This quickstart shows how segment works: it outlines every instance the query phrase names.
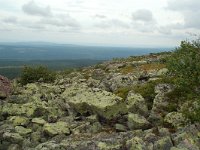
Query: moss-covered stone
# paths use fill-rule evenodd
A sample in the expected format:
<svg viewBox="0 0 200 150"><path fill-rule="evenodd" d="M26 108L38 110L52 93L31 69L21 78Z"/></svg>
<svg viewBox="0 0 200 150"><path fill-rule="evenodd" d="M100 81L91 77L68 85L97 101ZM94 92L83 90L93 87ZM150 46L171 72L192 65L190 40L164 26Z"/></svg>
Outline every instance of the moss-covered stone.
<svg viewBox="0 0 200 150"><path fill-rule="evenodd" d="M164 119L164 122L169 124L176 128L177 129L184 127L187 123L188 121L183 115L182 113L176 112L172 112L168 114L167 114Z"/></svg>
<svg viewBox="0 0 200 150"><path fill-rule="evenodd" d="M122 146L122 145L118 143L114 144L110 144L103 142L99 142L97 145L99 150L119 150Z"/></svg>
<svg viewBox="0 0 200 150"><path fill-rule="evenodd" d="M129 112L136 113L138 113L146 116L148 113L148 109L145 101L143 97L139 94L137 94L131 91L130 93L129 91L129 93L126 100L127 104L127 105Z"/></svg>
<svg viewBox="0 0 200 150"><path fill-rule="evenodd" d="M41 125L44 125L46 122L44 119L40 118L33 118L32 120L32 124L33 123Z"/></svg>
<svg viewBox="0 0 200 150"><path fill-rule="evenodd" d="M127 130L126 126L125 126L121 124L115 124L115 127L116 131L123 132L127 131Z"/></svg>
<svg viewBox="0 0 200 150"><path fill-rule="evenodd" d="M26 135L31 133L32 131L32 129L28 129L21 126L16 126L15 129L16 132L23 136L27 136Z"/></svg>
<svg viewBox="0 0 200 150"><path fill-rule="evenodd" d="M157 150L170 150L173 146L173 144L171 139L168 135L167 137L164 137L154 143L154 149Z"/></svg>
<svg viewBox="0 0 200 150"><path fill-rule="evenodd" d="M57 122L55 123L48 123L44 125L44 129L43 127L45 133L50 136L54 136L60 134L68 134L66 135L70 134L69 125L67 123L63 122Z"/></svg>
<svg viewBox="0 0 200 150"><path fill-rule="evenodd" d="M137 114L129 113L128 116L128 126L129 128L134 130L137 129L145 129L149 127L150 125L150 124L144 117Z"/></svg>
<svg viewBox="0 0 200 150"><path fill-rule="evenodd" d="M65 99L73 109L83 115L88 113L95 114L102 117L106 119L112 119L117 117L121 114L123 114L127 113L127 109L125 104L120 97L118 97L111 93L106 91L96 91L96 92L86 86L76 85L77 86L72 86L66 89L66 90L62 95L63 99Z"/></svg>
<svg viewBox="0 0 200 150"><path fill-rule="evenodd" d="M136 137L133 138L127 141L126 142L126 148L132 150L146 150L145 144L143 140L140 138L136 136Z"/></svg>
<svg viewBox="0 0 200 150"><path fill-rule="evenodd" d="M29 118L21 116L14 116L10 118L9 121L15 126L20 125L24 126L28 124L29 122Z"/></svg>
<svg viewBox="0 0 200 150"><path fill-rule="evenodd" d="M18 144L22 142L23 141L23 137L18 133L14 133L6 132L3 134L3 139L9 142L14 144Z"/></svg>

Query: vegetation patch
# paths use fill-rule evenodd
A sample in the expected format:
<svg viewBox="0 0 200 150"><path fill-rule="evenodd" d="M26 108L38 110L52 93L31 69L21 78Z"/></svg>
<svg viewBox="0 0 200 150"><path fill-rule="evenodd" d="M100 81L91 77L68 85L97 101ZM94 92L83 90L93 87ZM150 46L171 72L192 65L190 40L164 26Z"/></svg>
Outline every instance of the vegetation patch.
<svg viewBox="0 0 200 150"><path fill-rule="evenodd" d="M190 103L197 102L197 106L191 113L190 109L192 109L190 107L186 108L183 112L186 116L194 122L199 122L200 120L200 85L200 55L200 39L198 39L194 41L182 41L180 47L176 49L168 59L167 62L167 67L171 76L174 77L175 81L176 89L170 95L176 103L176 101L183 103L187 102Z"/></svg>
<svg viewBox="0 0 200 150"><path fill-rule="evenodd" d="M46 67L42 66L34 67L29 67L27 66L23 68L20 80L20 82L23 86L24 85L28 83L32 83L37 82L40 80L43 82L49 83L47 82L53 82L56 78L56 73L50 70Z"/></svg>

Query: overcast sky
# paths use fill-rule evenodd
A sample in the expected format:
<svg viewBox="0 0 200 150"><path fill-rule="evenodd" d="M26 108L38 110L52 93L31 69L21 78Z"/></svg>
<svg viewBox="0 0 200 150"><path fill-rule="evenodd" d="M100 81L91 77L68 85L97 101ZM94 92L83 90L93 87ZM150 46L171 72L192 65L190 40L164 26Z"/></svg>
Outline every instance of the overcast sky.
<svg viewBox="0 0 200 150"><path fill-rule="evenodd" d="M195 34L199 35L200 29L200 0L29 0L0 0L0 42L36 41L42 41L59 43L86 44L86 45L91 44L119 46L150 46L154 47L167 46L169 47L178 45L180 41L191 37L191 35Z"/></svg>

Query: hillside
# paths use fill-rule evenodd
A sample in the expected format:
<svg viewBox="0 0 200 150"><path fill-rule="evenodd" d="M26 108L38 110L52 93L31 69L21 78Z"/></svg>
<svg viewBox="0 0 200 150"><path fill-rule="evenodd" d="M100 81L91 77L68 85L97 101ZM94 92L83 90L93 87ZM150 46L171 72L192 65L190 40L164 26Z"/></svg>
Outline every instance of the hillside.
<svg viewBox="0 0 200 150"><path fill-rule="evenodd" d="M159 53L111 60L97 65L83 68L79 70L65 73L61 72L57 73L55 81L50 83L44 83L42 79L36 82L22 85L14 79L12 82L12 90L10 95L0 93L0 150L22 150L87 150L185 150L199 150L200 146L200 126L199 121L189 117L184 113L186 109L194 111L194 105L188 104L188 101L185 102L175 101L178 95L173 96L176 87L166 65L166 60L171 57L171 53Z"/></svg>

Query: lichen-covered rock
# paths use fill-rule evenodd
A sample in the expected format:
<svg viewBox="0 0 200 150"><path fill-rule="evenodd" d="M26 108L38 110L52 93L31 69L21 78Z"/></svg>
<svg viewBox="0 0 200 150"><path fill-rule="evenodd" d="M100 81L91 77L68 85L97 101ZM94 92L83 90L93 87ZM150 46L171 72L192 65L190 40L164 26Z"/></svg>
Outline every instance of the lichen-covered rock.
<svg viewBox="0 0 200 150"><path fill-rule="evenodd" d="M171 139L168 135L167 137L164 137L154 143L154 150L170 150L173 146L173 144Z"/></svg>
<svg viewBox="0 0 200 150"><path fill-rule="evenodd" d="M66 91L62 94L63 100L64 98L74 110L79 113L83 115L88 113L92 114L96 114L101 117L107 119L112 119L118 117L122 114L128 113L127 112L126 104L122 101L123 100L119 97L118 97L111 93L106 91L93 91L93 89L89 88L86 86L77 85L73 85L65 90Z"/></svg>
<svg viewBox="0 0 200 150"><path fill-rule="evenodd" d="M168 92L172 91L172 86L168 84L158 84L155 88L155 93L157 93L157 94L154 99L153 102L153 106L149 116L148 120L155 125L161 125L162 123L164 118L162 117L164 116L168 113L166 108L168 107L169 103L168 96L167 98L166 93L170 93Z"/></svg>
<svg viewBox="0 0 200 150"><path fill-rule="evenodd" d="M136 113L146 116L148 115L148 109L145 101L143 97L139 94L133 93L135 92L130 91L128 95L126 100L128 109L129 112Z"/></svg>
<svg viewBox="0 0 200 150"><path fill-rule="evenodd" d="M126 142L126 148L130 150L147 150L147 148L143 140L140 138L136 136L136 137L133 138L127 141Z"/></svg>
<svg viewBox="0 0 200 150"><path fill-rule="evenodd" d="M21 147L17 144L11 144L8 148L8 150L21 150Z"/></svg>
<svg viewBox="0 0 200 150"><path fill-rule="evenodd" d="M167 68L163 68L161 69L157 72L157 76L159 76L167 74L169 70Z"/></svg>
<svg viewBox="0 0 200 150"><path fill-rule="evenodd" d="M172 112L168 114L167 114L164 119L164 122L171 125L177 129L184 127L188 122L187 118L184 117L182 113L176 112Z"/></svg>
<svg viewBox="0 0 200 150"><path fill-rule="evenodd" d="M172 91L173 90L173 86L169 84L158 84L155 88L155 93L159 94L160 93L168 93Z"/></svg>
<svg viewBox="0 0 200 150"><path fill-rule="evenodd" d="M7 96L11 94L11 84L9 80L7 80L9 79L0 75L0 99L4 99L8 97Z"/></svg>
<svg viewBox="0 0 200 150"><path fill-rule="evenodd" d="M123 132L127 131L127 127L121 124L115 124L115 127L116 131Z"/></svg>
<svg viewBox="0 0 200 150"><path fill-rule="evenodd" d="M70 134L69 125L67 123L63 122L57 122L55 123L48 123L44 125L44 133L50 136L54 136L60 134L68 134L66 135Z"/></svg>
<svg viewBox="0 0 200 150"><path fill-rule="evenodd" d="M21 126L16 126L15 129L16 132L23 136L27 136L26 135L31 133L32 131L32 129L28 129Z"/></svg>
<svg viewBox="0 0 200 150"><path fill-rule="evenodd" d="M194 124L192 125L191 125L181 129L180 128L178 132L177 132L172 135L172 139L174 144L177 148L186 148L190 150L190 149L193 150L198 150L199 147L200 149L200 139L199 141L200 135L200 124Z"/></svg>
<svg viewBox="0 0 200 150"><path fill-rule="evenodd" d="M27 117L19 116L14 116L10 118L9 121L15 126L20 125L24 126L28 124L29 123L29 119Z"/></svg>
<svg viewBox="0 0 200 150"><path fill-rule="evenodd" d="M37 124L42 125L46 124L46 121L44 119L40 118L33 118L32 120L32 124L33 123Z"/></svg>
<svg viewBox="0 0 200 150"><path fill-rule="evenodd" d="M31 102L23 104L19 104L7 103L3 105L2 110L2 115L13 116L27 116L25 117L37 116L44 115L44 111L39 114L40 109L41 110L45 110L47 109L46 104L45 102L42 102L38 100L38 101L33 100L33 102Z"/></svg>
<svg viewBox="0 0 200 150"><path fill-rule="evenodd" d="M97 145L98 149L101 150L120 150L122 146L121 144L110 144L103 142L99 142Z"/></svg>
<svg viewBox="0 0 200 150"><path fill-rule="evenodd" d="M146 129L150 127L150 123L145 119L147 118L144 118L144 117L137 114L129 113L128 116L128 126L129 128L134 130L137 129Z"/></svg>
<svg viewBox="0 0 200 150"><path fill-rule="evenodd" d="M23 141L23 137L18 133L14 133L6 132L3 134L3 140L7 141L14 144L18 144L22 142Z"/></svg>
<svg viewBox="0 0 200 150"><path fill-rule="evenodd" d="M35 149L36 150L64 150L66 149L62 148L62 146L58 144L54 141L47 141L49 142L42 143L38 145Z"/></svg>

